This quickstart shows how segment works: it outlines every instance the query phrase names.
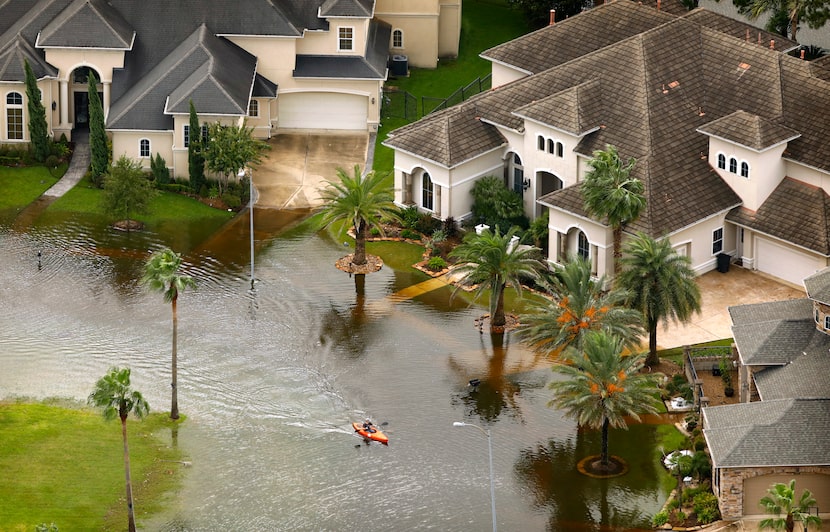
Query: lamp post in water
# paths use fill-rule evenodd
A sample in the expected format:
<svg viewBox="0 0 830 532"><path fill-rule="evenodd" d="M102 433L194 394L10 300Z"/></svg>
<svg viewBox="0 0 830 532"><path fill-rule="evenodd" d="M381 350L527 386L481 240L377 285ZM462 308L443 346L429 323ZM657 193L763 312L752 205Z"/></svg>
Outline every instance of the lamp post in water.
<svg viewBox="0 0 830 532"><path fill-rule="evenodd" d="M493 532L497 532L497 524L495 498L493 463L492 442L491 433L489 429L485 429L478 425L464 422L454 422L453 427L474 427L487 437L488 443L489 462L490 482L491 509L492 519L492 524Z"/></svg>

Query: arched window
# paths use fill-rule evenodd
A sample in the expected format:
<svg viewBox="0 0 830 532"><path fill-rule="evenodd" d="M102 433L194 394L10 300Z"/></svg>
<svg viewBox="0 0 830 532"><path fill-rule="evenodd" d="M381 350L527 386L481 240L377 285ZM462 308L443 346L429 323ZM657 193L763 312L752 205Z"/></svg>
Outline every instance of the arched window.
<svg viewBox="0 0 830 532"><path fill-rule="evenodd" d="M729 171L736 174L737 172L737 159L733 157L729 159Z"/></svg>
<svg viewBox="0 0 830 532"><path fill-rule="evenodd" d="M513 156L513 189L515 193L522 195L524 188L523 189L524 180L524 171L521 159L518 154L514 153Z"/></svg>
<svg viewBox="0 0 830 532"><path fill-rule="evenodd" d="M403 31L399 29L395 29L392 33L392 48L403 48L404 44Z"/></svg>
<svg viewBox="0 0 830 532"><path fill-rule="evenodd" d="M826 330L830 330L830 316L825 316L824 323L824 329Z"/></svg>
<svg viewBox="0 0 830 532"><path fill-rule="evenodd" d="M545 150L545 139L543 136L539 135L538 137L537 135L537 148L540 152Z"/></svg>
<svg viewBox="0 0 830 532"><path fill-rule="evenodd" d="M150 140L146 138L142 138L139 142L139 156L144 158L149 157L151 152L150 147Z"/></svg>
<svg viewBox="0 0 830 532"><path fill-rule="evenodd" d="M717 165L719 169L726 169L726 157L724 154L720 153L717 156Z"/></svg>
<svg viewBox="0 0 830 532"><path fill-rule="evenodd" d="M747 162L746 161L742 161L740 167L740 175L745 178L749 178L749 166Z"/></svg>
<svg viewBox="0 0 830 532"><path fill-rule="evenodd" d="M577 251L578 256L586 260L588 260L590 256L590 245L586 235L581 230L578 234Z"/></svg>
<svg viewBox="0 0 830 532"><path fill-rule="evenodd" d="M548 153L553 154L554 154L555 150L555 144L553 140L548 138L547 143L547 149Z"/></svg>
<svg viewBox="0 0 830 532"><path fill-rule="evenodd" d="M249 105L248 116L251 117L259 117L259 108L258 101L253 99L251 99Z"/></svg>
<svg viewBox="0 0 830 532"><path fill-rule="evenodd" d="M434 190L434 186L432 182L431 178L428 173L425 172L422 177L422 207L431 211L433 210Z"/></svg>
<svg viewBox="0 0 830 532"><path fill-rule="evenodd" d="M556 142L556 156L562 158L564 154L564 148L563 143L559 142Z"/></svg>
<svg viewBox="0 0 830 532"><path fill-rule="evenodd" d="M23 140L23 98L21 93L15 92L9 92L6 97L7 138L10 140Z"/></svg>

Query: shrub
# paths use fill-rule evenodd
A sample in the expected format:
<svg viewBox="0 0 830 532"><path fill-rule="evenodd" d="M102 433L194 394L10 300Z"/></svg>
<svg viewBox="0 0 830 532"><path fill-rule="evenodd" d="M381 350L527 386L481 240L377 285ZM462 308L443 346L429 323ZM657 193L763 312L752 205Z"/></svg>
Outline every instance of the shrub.
<svg viewBox="0 0 830 532"><path fill-rule="evenodd" d="M209 199L215 199L219 197L219 191L218 186L214 185L209 188L208 195Z"/></svg>
<svg viewBox="0 0 830 532"><path fill-rule="evenodd" d="M405 239L412 240L420 240L421 236L420 234L416 232L409 229L404 229L401 233L401 237Z"/></svg>
<svg viewBox="0 0 830 532"><path fill-rule="evenodd" d="M473 197L472 213L475 224L483 223L489 225L494 232L497 228L502 235L509 231L511 227L518 226L523 229L529 227L529 220L524 214L524 206L521 195L506 187L502 178L495 176L485 176L476 181L472 188L471 193Z"/></svg>
<svg viewBox="0 0 830 532"><path fill-rule="evenodd" d="M238 209L242 204L240 197L235 194L227 193L222 196L222 200L226 203L228 207L234 209Z"/></svg>
<svg viewBox="0 0 830 532"><path fill-rule="evenodd" d="M207 184L202 184L199 189L198 194L201 197L207 197L209 193L209 190Z"/></svg>
<svg viewBox="0 0 830 532"><path fill-rule="evenodd" d="M457 223L454 218L450 216L445 219L442 224L442 229L445 234L447 238L452 238L458 236L459 228Z"/></svg>
<svg viewBox="0 0 830 532"><path fill-rule="evenodd" d="M170 173L165 160L158 152L155 157L151 158L151 172L157 184L166 184L170 182Z"/></svg>
<svg viewBox="0 0 830 532"><path fill-rule="evenodd" d="M431 234L436 230L440 228L441 222L433 217L430 213L420 213L419 218L414 229L421 233L426 235Z"/></svg>
<svg viewBox="0 0 830 532"><path fill-rule="evenodd" d="M719 519L720 516L718 506L718 501L714 494L708 491L699 493L693 497L693 507L698 519L701 524L707 524Z"/></svg>
<svg viewBox="0 0 830 532"><path fill-rule="evenodd" d="M441 257L436 256L429 259L427 266L428 269L435 272L440 271L446 268L447 264L445 260Z"/></svg>
<svg viewBox="0 0 830 532"><path fill-rule="evenodd" d="M667 508L670 510L674 510L680 507L680 502L677 498L673 499L668 503Z"/></svg>
<svg viewBox="0 0 830 532"><path fill-rule="evenodd" d="M59 165L59 160L57 156L53 155L49 155L46 159L44 163L47 168L53 168Z"/></svg>
<svg viewBox="0 0 830 532"><path fill-rule="evenodd" d="M370 235L374 237L376 237L380 236L380 229L377 227L372 227L370 230Z"/></svg>
<svg viewBox="0 0 830 532"><path fill-rule="evenodd" d="M677 520L678 521L682 523L683 522L686 520L686 514L682 511L679 510L675 515L675 516Z"/></svg>
<svg viewBox="0 0 830 532"><path fill-rule="evenodd" d="M420 218L420 213L416 206L410 206L402 211L400 216L401 220L401 224L403 228L411 229L415 229L417 225Z"/></svg>
<svg viewBox="0 0 830 532"><path fill-rule="evenodd" d="M668 515L666 511L661 511L654 515L652 520L653 526L657 527L661 526L668 522Z"/></svg>
<svg viewBox="0 0 830 532"><path fill-rule="evenodd" d="M189 186L185 184L173 183L169 183L167 184L163 184L159 186L160 189L171 192L180 193L184 193L190 191Z"/></svg>

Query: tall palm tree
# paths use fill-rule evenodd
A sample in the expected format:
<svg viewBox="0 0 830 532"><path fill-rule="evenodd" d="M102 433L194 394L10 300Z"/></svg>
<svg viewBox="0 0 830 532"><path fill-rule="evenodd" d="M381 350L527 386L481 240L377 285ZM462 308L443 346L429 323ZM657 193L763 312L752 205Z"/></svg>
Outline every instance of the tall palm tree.
<svg viewBox="0 0 830 532"><path fill-rule="evenodd" d="M172 378L171 383L172 393L170 418L176 420L179 416L177 393L177 329L178 325L177 308L178 295L188 287L195 288L195 282L190 276L179 274L182 261L181 256L167 247L152 254L146 264L142 283L152 291L163 293L164 301L171 304L173 329L172 336L172 351L171 364Z"/></svg>
<svg viewBox="0 0 830 532"><path fill-rule="evenodd" d="M678 254L672 247L668 239L656 240L643 233L639 233L627 243L622 261L623 269L617 279L617 285L629 292L628 306L642 312L649 337L649 350L646 362L649 367L659 364L659 357L657 353L657 326L660 321L668 319L681 322L688 321L694 313L700 313L701 295L689 257Z"/></svg>
<svg viewBox="0 0 830 532"><path fill-rule="evenodd" d="M736 3L741 14L746 14L753 20L770 11L772 15L767 27L768 31L777 31L775 22L780 21L783 37L789 36L793 41L797 41L797 37L800 21L805 20L811 28L817 29L824 25L830 14L830 8L825 1L809 0L742 0Z"/></svg>
<svg viewBox="0 0 830 532"><path fill-rule="evenodd" d="M351 176L342 167L336 170L339 181L329 181L328 186L321 191L321 197L324 202L322 224L327 225L337 221L346 221L352 225L355 233L355 251L352 263L359 266L367 264L365 248L367 234L371 227L378 227L382 232L383 228L378 222L385 220L396 219L398 210L394 202L393 190L385 181L385 177L372 171L368 172L365 176L361 174L359 165L355 165Z"/></svg>
<svg viewBox="0 0 830 532"><path fill-rule="evenodd" d="M601 220L606 219L613 232L614 273L618 273L620 265L622 232L625 225L636 220L645 208L646 202L643 183L630 175L636 163L635 159L631 158L624 162L620 157L615 146L607 145L605 150L598 150L593 153L593 158L588 161L589 169L581 186L585 210L591 216Z"/></svg>
<svg viewBox="0 0 830 532"><path fill-rule="evenodd" d="M637 311L624 306L629 294L620 289L605 290L606 280L604 276L597 279L592 278L590 262L573 254L553 274L546 288L552 295L554 299L532 304L532 313L522 317L522 325L517 332L538 351L550 354L559 352L569 347L581 351L584 337L588 331L601 330L621 338L625 346L632 348L636 346L642 333L642 315Z"/></svg>
<svg viewBox="0 0 830 532"><path fill-rule="evenodd" d="M462 243L450 252L450 256L458 259L460 264L453 272L461 275L456 291L464 285L478 285L475 294L476 299L486 291L490 291L489 305L491 334L497 332L507 323L504 308L504 292L509 283L521 296L523 279L538 280L545 264L533 257L534 249L512 244L510 243L518 229L514 228L502 236L497 227L494 233L486 229L481 234L469 233Z"/></svg>
<svg viewBox="0 0 830 532"><path fill-rule="evenodd" d="M644 357L641 353L621 356L622 340L601 331L590 331L585 334L582 353L571 349L563 354L562 363L553 365L553 370L563 375L566 379L553 382L548 386L555 394L549 405L563 410L567 416L576 420L579 425L601 430L601 468L610 466L608 447L608 427L627 428L626 415L638 421L640 414L657 412L658 390L656 375L640 373Z"/></svg>
<svg viewBox="0 0 830 532"><path fill-rule="evenodd" d="M125 468L126 488L126 496L128 508L128 530L132 532L136 530L131 481L129 452L127 434L127 420L130 413L134 414L137 418L143 418L149 411L149 406L140 392L132 389L130 383L130 368L122 369L115 367L110 369L108 373L97 381L94 389L88 400L89 404L102 409L105 420L111 420L118 417L121 421Z"/></svg>
<svg viewBox="0 0 830 532"><path fill-rule="evenodd" d="M759 523L761 529L769 528L794 532L795 521L801 521L805 527L810 524L820 526L822 521L819 516L810 514L810 507L816 506L816 501L809 490L805 489L800 497L796 498L794 478L789 484L781 483L774 484L760 501L762 507L769 515L774 513L775 517L766 518Z"/></svg>

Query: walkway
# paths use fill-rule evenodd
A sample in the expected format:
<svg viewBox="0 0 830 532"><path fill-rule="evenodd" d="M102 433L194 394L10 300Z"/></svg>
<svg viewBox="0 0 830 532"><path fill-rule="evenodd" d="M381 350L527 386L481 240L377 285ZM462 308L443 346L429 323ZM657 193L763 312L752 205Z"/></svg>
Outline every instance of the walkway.
<svg viewBox="0 0 830 532"><path fill-rule="evenodd" d="M63 177L54 185L43 194L43 196L54 197L60 197L76 185L84 176L89 168L90 158L90 152L88 131L84 130L75 130L72 135L75 146L69 167Z"/></svg>

